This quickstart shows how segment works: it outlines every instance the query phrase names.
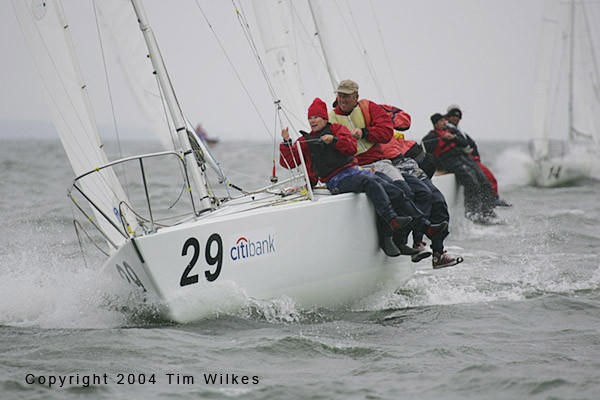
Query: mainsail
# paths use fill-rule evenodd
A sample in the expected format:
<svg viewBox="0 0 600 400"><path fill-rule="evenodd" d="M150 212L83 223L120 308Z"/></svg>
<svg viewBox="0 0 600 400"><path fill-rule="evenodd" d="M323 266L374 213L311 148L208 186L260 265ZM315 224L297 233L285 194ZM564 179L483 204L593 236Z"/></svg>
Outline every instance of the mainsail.
<svg viewBox="0 0 600 400"><path fill-rule="evenodd" d="M600 39L598 29L598 11L594 14L591 7L585 2L573 2L571 11L572 15L571 21L572 25L571 31L572 35L571 43L572 49L571 65L572 107L572 123L570 127L570 137L575 140L585 138L594 140L600 132L600 84L597 54L600 49ZM592 23L596 24L594 33Z"/></svg>
<svg viewBox="0 0 600 400"><path fill-rule="evenodd" d="M76 176L92 171L108 162L98 132L96 123L79 66L61 4L58 0L12 0L21 30L33 57L36 68L42 80L43 91L51 110L52 115L62 143ZM98 222L109 239L117 246L125 241L125 233L117 230L101 214L111 219L119 228L123 225L120 216L120 204L128 200L112 168L106 168L87 176L80 181L83 190L98 207L94 212Z"/></svg>
<svg viewBox="0 0 600 400"><path fill-rule="evenodd" d="M548 146L547 133L551 125L550 114L547 110L549 110L552 104L550 96L549 97L551 83L557 74L559 62L556 58L557 52L556 46L559 41L559 35L561 26L559 16L559 4L555 1L547 1L545 7L545 12L542 27L541 41L539 49L539 53L535 85L534 104L533 148L536 158L542 158L548 155Z"/></svg>
<svg viewBox="0 0 600 400"><path fill-rule="evenodd" d="M130 90L153 131L165 149L171 150L180 148L177 137L173 131L173 124L167 111L167 107L162 96L151 64L148 60L148 49L139 30L139 25L135 23L136 17L130 1L122 0L103 0L94 3L99 15L99 20L110 38L111 46L116 52Z"/></svg>
<svg viewBox="0 0 600 400"><path fill-rule="evenodd" d="M598 29L592 25L600 18L597 8L584 1L572 1L566 4L555 0L546 0L535 86L533 143L534 157L539 160L551 156L551 140L575 143L582 140L587 142L595 140L600 128L600 85L597 56L599 50Z"/></svg>

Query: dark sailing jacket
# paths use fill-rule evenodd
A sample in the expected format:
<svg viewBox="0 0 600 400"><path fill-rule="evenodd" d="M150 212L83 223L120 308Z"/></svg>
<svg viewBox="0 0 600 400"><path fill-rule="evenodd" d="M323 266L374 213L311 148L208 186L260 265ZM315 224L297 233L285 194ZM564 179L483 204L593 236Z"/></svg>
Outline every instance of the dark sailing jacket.
<svg viewBox="0 0 600 400"><path fill-rule="evenodd" d="M443 159L450 157L466 156L467 155L464 150L468 145L468 143L464 137L448 129L442 130L432 130L424 137L422 141L427 152L433 154L438 159ZM455 134L455 138L452 140L447 140L443 138L443 135L449 132Z"/></svg>
<svg viewBox="0 0 600 400"><path fill-rule="evenodd" d="M356 152L357 142L352 136L349 130L344 126L336 123L332 124L328 123L324 129L318 132L303 133L303 136L297 140L300 144L311 183L316 184L318 180L326 182L337 173L355 164L353 157ZM302 163L295 143L285 142L280 144L280 164L287 169L298 167ZM332 134L335 138L330 144L326 144L319 139L325 134Z"/></svg>

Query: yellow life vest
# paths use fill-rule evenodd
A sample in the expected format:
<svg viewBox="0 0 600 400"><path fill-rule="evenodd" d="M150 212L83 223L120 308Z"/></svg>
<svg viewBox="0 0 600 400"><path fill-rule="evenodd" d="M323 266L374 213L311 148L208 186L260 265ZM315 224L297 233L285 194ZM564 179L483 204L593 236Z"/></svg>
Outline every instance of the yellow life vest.
<svg viewBox="0 0 600 400"><path fill-rule="evenodd" d="M405 138L404 133L396 130L394 130L393 137L395 139L400 140L404 140Z"/></svg>
<svg viewBox="0 0 600 400"><path fill-rule="evenodd" d="M346 126L350 130L357 128L361 129L366 127L366 122L360 107L357 105L352 111L349 115L340 115L336 114L333 110L329 113L329 122L333 123L337 123ZM364 139L358 139L356 156L357 155L365 152L375 144Z"/></svg>

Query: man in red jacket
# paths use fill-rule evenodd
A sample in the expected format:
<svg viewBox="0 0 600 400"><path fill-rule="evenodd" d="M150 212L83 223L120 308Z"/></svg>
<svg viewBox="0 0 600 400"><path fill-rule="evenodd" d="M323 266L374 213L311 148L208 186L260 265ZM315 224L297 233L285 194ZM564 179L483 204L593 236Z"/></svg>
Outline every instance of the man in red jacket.
<svg viewBox="0 0 600 400"><path fill-rule="evenodd" d="M385 159L383 152L382 144L389 143L393 139L394 125L389 115L383 107L367 99L359 99L358 84L348 78L340 82L336 91L336 102L334 110L329 113L329 121L346 126L357 141L357 151L355 155L355 159L358 165L387 175L395 185L401 189L408 200L408 205L411 209L410 214L415 220L411 227L416 232L426 232L430 223L427 217L421 210L423 205L415 202L419 200L414 195L410 187L406 182L401 172L393 166L390 160ZM406 248L410 230L408 228L394 234L394 242L398 248ZM419 249L420 256L415 258L417 261L432 254L423 248Z"/></svg>

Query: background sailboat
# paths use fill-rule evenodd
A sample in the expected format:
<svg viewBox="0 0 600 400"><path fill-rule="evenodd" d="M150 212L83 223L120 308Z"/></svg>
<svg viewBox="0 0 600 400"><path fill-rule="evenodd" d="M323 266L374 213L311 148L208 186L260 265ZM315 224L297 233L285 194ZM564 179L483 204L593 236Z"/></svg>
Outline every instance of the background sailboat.
<svg viewBox="0 0 600 400"><path fill-rule="evenodd" d="M600 8L597 2L579 1L561 2L548 0L546 4L545 16L543 23L534 107L534 137L530 147L534 162L533 174L535 183L540 186L549 187L564 185L589 176L600 153L598 147L598 136L600 132L600 72L597 55L600 50Z"/></svg>

